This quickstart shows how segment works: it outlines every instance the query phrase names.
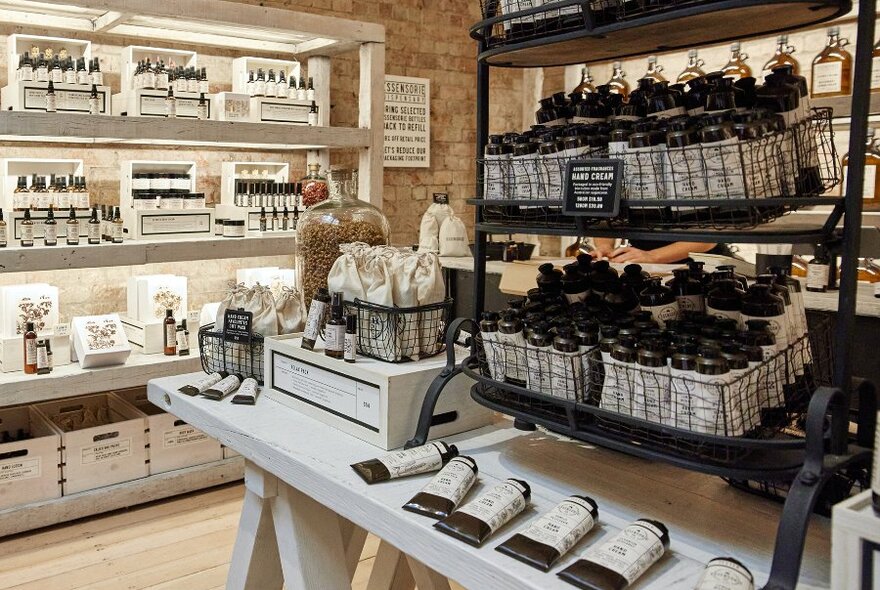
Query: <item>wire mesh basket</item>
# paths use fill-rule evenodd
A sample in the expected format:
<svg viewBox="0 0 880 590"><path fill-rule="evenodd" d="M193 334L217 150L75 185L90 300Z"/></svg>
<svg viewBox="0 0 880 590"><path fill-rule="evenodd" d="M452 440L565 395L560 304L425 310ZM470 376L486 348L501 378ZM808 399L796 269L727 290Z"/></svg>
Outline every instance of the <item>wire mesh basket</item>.
<svg viewBox="0 0 880 590"><path fill-rule="evenodd" d="M345 302L346 313L357 315L357 352L362 355L384 361L393 363L423 359L445 351L445 335L454 299L448 298L439 303L407 308L382 306L357 299L352 302Z"/></svg>
<svg viewBox="0 0 880 590"><path fill-rule="evenodd" d="M591 3L584 0L545 0L540 3L534 0L480 0L484 19L498 19L487 39L487 43L490 48L516 42L526 41L566 32L584 29L587 25L586 15L589 9L585 7Z"/></svg>
<svg viewBox="0 0 880 590"><path fill-rule="evenodd" d="M623 159L624 169L620 214L607 222L617 227L751 229L804 206L817 204L804 199L821 195L840 183L841 171L833 140L830 109L814 109L811 117L785 130L756 136L756 127L748 130L751 139L730 138L716 143L699 143L680 148L668 147L665 143L643 148L589 149L570 154L487 157L479 160L483 198L475 202L482 207L483 220L487 223L512 226L525 224L544 229L576 229L576 221L561 214L566 165L574 159L609 158ZM585 224L596 223L599 219L586 219Z"/></svg>
<svg viewBox="0 0 880 590"><path fill-rule="evenodd" d="M572 353L563 353L510 342L488 341L479 333L476 339L480 394L497 405L558 425L562 433L590 429L632 442L684 456L724 463L740 459L750 452L750 446L735 441L772 439L803 418L813 392L818 386L830 383L832 367L830 321L818 321L808 334L762 362L718 376L701 375L693 371L677 371L666 364L653 368L617 359L595 348Z"/></svg>
<svg viewBox="0 0 880 590"><path fill-rule="evenodd" d="M237 375L254 378L262 386L264 377L264 337L259 334L252 334L250 343L244 343L234 342L226 338L223 332L214 330L215 324L211 323L200 328L198 333L200 356L202 367L205 372Z"/></svg>

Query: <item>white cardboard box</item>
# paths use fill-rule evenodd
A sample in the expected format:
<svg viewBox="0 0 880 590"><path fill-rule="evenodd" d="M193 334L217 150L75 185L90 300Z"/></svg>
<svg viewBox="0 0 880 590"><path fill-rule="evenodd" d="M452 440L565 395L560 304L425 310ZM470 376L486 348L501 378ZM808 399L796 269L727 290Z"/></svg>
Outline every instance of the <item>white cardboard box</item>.
<svg viewBox="0 0 880 590"><path fill-rule="evenodd" d="M0 444L0 510L14 506L62 497L61 443L61 437L45 418L32 407L23 407L0 409L0 432L8 431L15 435L20 428L29 433L33 437L27 440Z"/></svg>
<svg viewBox="0 0 880 590"><path fill-rule="evenodd" d="M247 122L251 120L251 104L249 94L229 92L221 92L216 95L216 110L217 118L222 121L242 121Z"/></svg>
<svg viewBox="0 0 880 590"><path fill-rule="evenodd" d="M121 364L124 364L131 352L131 348L127 340L124 329L118 314L106 314L108 315L74 317L71 323L72 336L76 358L80 364L81 368L90 368Z"/></svg>
<svg viewBox="0 0 880 590"><path fill-rule="evenodd" d="M187 288L187 277L174 275L144 275L129 277L127 287L127 317L145 323L163 323L167 309L172 309L176 318L182 318L188 309Z"/></svg>
<svg viewBox="0 0 880 590"><path fill-rule="evenodd" d="M38 339L49 339L51 348L54 367L70 364L71 360L70 347L70 329L69 324L57 324L54 333L38 333ZM0 338L0 372L8 372L23 371L24 365L22 336L17 336L10 338Z"/></svg>
<svg viewBox="0 0 880 590"><path fill-rule="evenodd" d="M145 477L148 473L146 441L147 416L111 392L36 404L36 408L53 426L60 434L62 443L63 494L67 495ZM94 416L105 415L109 422L103 425L66 431L57 425L63 421L81 415L87 411Z"/></svg>
<svg viewBox="0 0 880 590"><path fill-rule="evenodd" d="M166 118L165 103L168 90L136 89L113 95L112 102L112 113L117 116L122 115L147 117ZM200 93L188 92L174 92L176 118L197 119L198 115L197 109L200 98ZM208 109L208 119L214 118L214 94L206 94L205 98Z"/></svg>
<svg viewBox="0 0 880 590"><path fill-rule="evenodd" d="M0 337L15 337L23 334L26 322L30 321L34 322L37 333L46 332L52 332L59 320L59 293L57 287L43 283L33 283L21 285L9 285L0 287Z"/></svg>
<svg viewBox="0 0 880 590"><path fill-rule="evenodd" d="M137 347L144 354L164 354L164 324L157 322L145 323L122 314L120 318L129 343ZM189 345L190 355L198 355L198 342L199 312L191 312L186 315L187 327L189 334ZM176 318L178 326L183 318Z"/></svg>
<svg viewBox="0 0 880 590"><path fill-rule="evenodd" d="M2 102L0 106L4 110L32 112L46 112L46 97L48 82L24 81L13 81L2 90ZM90 114L91 85L85 85L62 83L53 84L56 96L56 111L60 114ZM97 86L99 114L110 115L111 89L107 86Z"/></svg>
<svg viewBox="0 0 880 590"><path fill-rule="evenodd" d="M145 210L129 210L125 216L127 220L128 239L174 240L184 237L208 237L214 235L214 227L215 209L211 207L194 209L167 209Z"/></svg>
<svg viewBox="0 0 880 590"><path fill-rule="evenodd" d="M387 363L361 356L353 364L327 357L319 346L312 352L301 348L299 336L265 338L265 395L351 435L386 450L399 448L414 435L425 394L432 381L446 365L446 354L410 363ZM481 427L491 423L493 412L471 400L470 389L474 381L461 373L447 385L435 409L436 425L429 430L431 438L443 437Z"/></svg>
<svg viewBox="0 0 880 590"><path fill-rule="evenodd" d="M223 459L223 453L220 443L171 414L152 404L148 399L145 387L114 392L146 415L148 426L148 445L149 471L150 475L217 461Z"/></svg>

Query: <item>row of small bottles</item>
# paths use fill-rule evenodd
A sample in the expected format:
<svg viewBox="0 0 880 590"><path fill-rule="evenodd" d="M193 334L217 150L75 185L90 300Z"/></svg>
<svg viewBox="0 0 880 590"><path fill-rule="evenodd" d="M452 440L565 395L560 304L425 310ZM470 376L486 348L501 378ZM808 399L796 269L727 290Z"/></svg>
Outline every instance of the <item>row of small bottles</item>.
<svg viewBox="0 0 880 590"><path fill-rule="evenodd" d="M90 199L85 177L71 175L67 176L51 174L48 178L44 176L33 175L30 186L28 182L29 175L18 176L17 185L13 192L13 208L16 212L30 209L43 211L53 207L57 210L65 210L71 207L78 209L88 209L90 205Z"/></svg>
<svg viewBox="0 0 880 590"><path fill-rule="evenodd" d="M850 41L840 37L839 27L828 28L828 38L826 46L812 61L812 83L809 96L817 98L851 95L853 56L844 48ZM764 64L762 71L767 74L782 66L791 66L793 73L799 76L800 68L798 61L793 57L794 47L788 44L788 36L782 35L777 38L777 48L773 57ZM739 42L731 44L729 61L719 70L735 80L752 76L752 69L746 62L749 56L742 50ZM689 50L687 67L678 75L676 82L681 84L706 74L703 68L705 62L699 58L696 50ZM608 83L613 92L627 96L630 90L621 62L614 62L612 76ZM648 58L648 68L643 78L651 78L658 82L667 81L662 73L663 67L658 64L655 55ZM871 78L871 92L880 92L880 42L874 48L874 71ZM596 92L588 68L583 69L581 84L574 90L581 93Z"/></svg>
<svg viewBox="0 0 880 590"><path fill-rule="evenodd" d="M19 56L17 72L16 76L18 81L52 82L58 84L95 85L99 86L103 85L103 74L100 69L100 63L98 58L93 58L87 62L83 56L75 60L71 57L61 58L57 55L51 58L47 58L40 52L33 58L29 52L25 52Z"/></svg>
<svg viewBox="0 0 880 590"><path fill-rule="evenodd" d="M151 89L164 90L171 89L179 93L184 92L209 94L209 83L206 68L176 66L173 62L166 68L164 61L158 59L155 63L148 58L139 62L134 72L131 84L132 89Z"/></svg>
<svg viewBox="0 0 880 590"><path fill-rule="evenodd" d="M792 275L806 278L806 290L816 292L837 291L840 277L840 261L838 255L833 255L827 246L820 244L815 247L813 258L808 261L799 256L795 256L792 263ZM857 280L874 285L874 297L880 297L880 261L867 257L861 258L857 258Z"/></svg>
<svg viewBox="0 0 880 590"><path fill-rule="evenodd" d="M93 206L90 216L86 222L88 244L99 244L103 241L115 243L122 243L124 234L123 223L118 207L106 209L102 204L102 219L98 218L98 208ZM55 207L49 207L46 219L41 222L43 227L43 246L56 246L58 242L58 233L59 223L55 216ZM65 223L66 236L65 241L68 246L75 246L80 244L81 221L77 216L77 210L71 206L68 210L68 217ZM33 247L35 243L34 231L36 222L32 219L30 210L25 210L19 225L20 238L19 245L23 247ZM0 210L0 247L6 247L9 241L8 224L4 219L2 210Z"/></svg>
<svg viewBox="0 0 880 590"><path fill-rule="evenodd" d="M287 206L283 206L280 217L278 207L272 205L271 212L271 216L267 215L267 207L261 206L259 221L259 231L263 232L272 231L296 231L299 218L299 209L295 206L291 217Z"/></svg>
<svg viewBox="0 0 880 590"><path fill-rule="evenodd" d="M287 79L284 70L279 71L277 79L274 70L270 69L266 72L259 68L256 73L250 70L246 84L246 93L253 97L287 98L303 101L315 101L316 96L313 79L309 76L307 86L302 76L297 79L292 75Z"/></svg>
<svg viewBox="0 0 880 590"><path fill-rule="evenodd" d="M177 118L177 99L174 94L175 90L173 87L169 86L165 101L165 118ZM209 116L209 106L204 93L200 93L196 108L197 120L207 120Z"/></svg>
<svg viewBox="0 0 880 590"><path fill-rule="evenodd" d="M45 111L52 113L57 112L57 97L54 82L50 80L48 83L45 96ZM97 88L97 84L92 84L88 102L89 109L88 113L91 115L97 115L101 113L101 102ZM106 107L106 103L103 105Z"/></svg>
<svg viewBox="0 0 880 590"><path fill-rule="evenodd" d="M302 183L281 183L273 181L259 181L237 180L235 183L234 204L240 207L286 207L297 208L301 202Z"/></svg>

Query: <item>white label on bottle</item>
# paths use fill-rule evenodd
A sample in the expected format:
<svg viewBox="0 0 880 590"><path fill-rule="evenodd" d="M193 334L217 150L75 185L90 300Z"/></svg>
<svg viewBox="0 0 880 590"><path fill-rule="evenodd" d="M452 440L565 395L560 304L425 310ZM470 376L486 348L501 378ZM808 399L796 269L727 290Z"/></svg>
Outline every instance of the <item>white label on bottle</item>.
<svg viewBox="0 0 880 590"><path fill-rule="evenodd" d="M36 340L28 339L25 343L25 365L36 365L37 361L37 351Z"/></svg>
<svg viewBox="0 0 880 590"><path fill-rule="evenodd" d="M877 56L872 59L872 66L871 81L870 88L873 90L880 89L880 56Z"/></svg>
<svg viewBox="0 0 880 590"><path fill-rule="evenodd" d="M21 232L21 241L23 244L26 243L32 244L34 237L34 226L31 224L22 224L20 228Z"/></svg>
<svg viewBox="0 0 880 590"><path fill-rule="evenodd" d="M572 353L553 350L550 355L551 372L550 376L551 386L550 395L571 401L581 401L576 398L582 393L583 376L582 369L583 365L577 353Z"/></svg>
<svg viewBox="0 0 880 590"><path fill-rule="evenodd" d="M842 88L842 62L837 61L828 63L818 63L813 65L812 94L815 95L829 93L839 93Z"/></svg>
<svg viewBox="0 0 880 590"><path fill-rule="evenodd" d="M875 200L876 191L876 186L877 166L873 164L865 164L864 170L862 196L864 200ZM844 178L842 190L842 194L846 194L848 174L849 166L844 166Z"/></svg>
<svg viewBox="0 0 880 590"><path fill-rule="evenodd" d="M643 521L639 521L626 527L612 539L598 547L589 549L583 559L590 561L621 575L631 584L646 571L663 555L665 550L661 540L662 534L657 528Z"/></svg>
<svg viewBox="0 0 880 590"><path fill-rule="evenodd" d="M626 199L656 199L665 197L665 187L663 181L663 163L666 158L665 153L665 146L660 145L642 148L627 148L624 152ZM644 206L635 207L628 205L632 208L647 208Z"/></svg>
<svg viewBox="0 0 880 590"><path fill-rule="evenodd" d="M709 198L732 199L745 197L744 178L739 140L735 137L716 142L701 144L706 170Z"/></svg>
<svg viewBox="0 0 880 590"><path fill-rule="evenodd" d="M666 322L670 320L677 320L679 317L679 306L677 300L675 302L657 306L641 306L641 311L650 311L652 318L659 324L660 328L665 328Z"/></svg>
<svg viewBox="0 0 880 590"><path fill-rule="evenodd" d="M487 524L490 530L490 534L496 531L524 509L526 505L525 490L518 482L509 479L485 492L476 499L464 505L458 512L472 516Z"/></svg>
<svg viewBox="0 0 880 590"><path fill-rule="evenodd" d="M50 245L57 242L57 224L44 224L44 242Z"/></svg>
<svg viewBox="0 0 880 590"><path fill-rule="evenodd" d="M649 118L653 118L664 119L682 115L686 114L686 108L679 106L669 109L655 112L648 115Z"/></svg>
<svg viewBox="0 0 880 590"><path fill-rule="evenodd" d="M165 347L176 347L176 324L169 323L165 325Z"/></svg>
<svg viewBox="0 0 880 590"><path fill-rule="evenodd" d="M208 441L209 437L204 433L194 427L187 425L182 426L163 432L162 441L163 439L163 448L168 449Z"/></svg>
<svg viewBox="0 0 880 590"><path fill-rule="evenodd" d="M170 118L176 118L176 98L170 97L165 99L165 115Z"/></svg>
<svg viewBox="0 0 880 590"><path fill-rule="evenodd" d="M470 489L477 478L473 467L473 463L463 457L455 457L447 463L421 491L425 493L447 499L453 502L456 507Z"/></svg>
<svg viewBox="0 0 880 590"><path fill-rule="evenodd" d="M551 200L560 200L562 197L562 185L563 169L565 162L556 154L552 154L541 158L541 171L542 173L541 182L544 188L544 197Z"/></svg>
<svg viewBox="0 0 880 590"><path fill-rule="evenodd" d="M208 117L208 107L207 103L201 104L201 103L197 105L197 118L200 120L206 120Z"/></svg>
<svg viewBox="0 0 880 590"><path fill-rule="evenodd" d="M680 312L702 312L705 308L705 299L703 295L678 295L676 298Z"/></svg>
<svg viewBox="0 0 880 590"><path fill-rule="evenodd" d="M505 334L499 331L496 336L503 352L505 380L514 382L527 383L528 374L527 371L527 363L525 349L526 342L523 333L519 332L514 334Z"/></svg>
<svg viewBox="0 0 880 590"><path fill-rule="evenodd" d="M76 74L75 70L68 70L64 72L64 79L65 83L72 84L76 84Z"/></svg>
<svg viewBox="0 0 880 590"><path fill-rule="evenodd" d="M664 179L667 196L671 198L707 198L708 190L701 152L699 145L681 148L668 148L664 156ZM696 207L688 206L674 209L686 211Z"/></svg>
<svg viewBox="0 0 880 590"><path fill-rule="evenodd" d="M484 199L501 199L505 198L506 181L509 176L509 163L510 159L508 155L488 155L484 157Z"/></svg>
<svg viewBox="0 0 880 590"><path fill-rule="evenodd" d="M344 348L345 332L345 326L341 325L327 325L325 328L324 338L325 336L325 350L335 352L342 352Z"/></svg>
<svg viewBox="0 0 880 590"><path fill-rule="evenodd" d="M672 425L679 428L696 432L704 432L705 430L700 428L701 423L698 419L697 410L702 403L701 387L697 380L695 371L678 369L670 367L670 402L672 421Z"/></svg>
<svg viewBox="0 0 880 590"><path fill-rule="evenodd" d="M200 393L205 391L222 380L222 376L218 373L212 373L200 379L188 386L194 388Z"/></svg>
<svg viewBox="0 0 880 590"><path fill-rule="evenodd" d="M185 351L189 351L189 346L187 332L181 329L176 331L176 344L178 352Z"/></svg>
<svg viewBox="0 0 880 590"><path fill-rule="evenodd" d="M95 97L89 97L89 114L95 115L100 114L100 106L99 99Z"/></svg>
<svg viewBox="0 0 880 590"><path fill-rule="evenodd" d="M481 335L487 364L491 378L497 381L504 381L504 368L505 354L504 350L498 341L497 332L487 332L481 331Z"/></svg>
<svg viewBox="0 0 880 590"><path fill-rule="evenodd" d="M6 245L8 240L8 225L0 225L0 245Z"/></svg>
<svg viewBox="0 0 880 590"><path fill-rule="evenodd" d="M601 355L605 373L600 404L601 408L625 414L631 414L631 398L628 389L631 375L627 364L616 361L612 358L610 353L602 352Z"/></svg>
<svg viewBox="0 0 880 590"><path fill-rule="evenodd" d="M713 559L707 566L694 590L754 590L753 577L745 567L738 563L725 559Z"/></svg>
<svg viewBox="0 0 880 590"><path fill-rule="evenodd" d="M121 439L110 439L106 442L81 448L81 465L91 465L97 463L119 459L132 455L132 437Z"/></svg>
<svg viewBox="0 0 880 590"><path fill-rule="evenodd" d="M377 458L389 471L391 479L435 471L442 467L442 455L444 448L440 443L432 442L424 446L393 452Z"/></svg>
<svg viewBox="0 0 880 590"><path fill-rule="evenodd" d="M828 284L830 269L829 265L825 264L813 263L812 262L807 265L807 272L806 283L808 288L825 290Z"/></svg>
<svg viewBox="0 0 880 590"><path fill-rule="evenodd" d="M327 303L317 300L313 300L308 314L304 332L304 338L309 340L316 341L320 335L322 325L327 307Z"/></svg>
<svg viewBox="0 0 880 590"><path fill-rule="evenodd" d="M608 157L611 159L615 159L624 158L624 155L628 148L628 144L625 140L620 142L609 142L608 147Z"/></svg>
<svg viewBox="0 0 880 590"><path fill-rule="evenodd" d="M46 99L46 112L56 112L57 109L56 104L56 96L53 94L46 94L45 101Z"/></svg>
<svg viewBox="0 0 880 590"><path fill-rule="evenodd" d="M49 364L48 352L45 346L38 346L37 349L37 354L36 363L38 370L41 369L48 368Z"/></svg>
<svg viewBox="0 0 880 590"><path fill-rule="evenodd" d="M528 374L528 387L534 391L550 395L552 394L551 370L551 349L549 346L539 347L528 344L526 352L526 359Z"/></svg>
<svg viewBox="0 0 880 590"><path fill-rule="evenodd" d="M344 339L344 350L343 348L344 360L352 361L356 359L357 345L357 335L352 333L346 333Z"/></svg>
<svg viewBox="0 0 880 590"><path fill-rule="evenodd" d="M783 351L789 346L788 321L784 313L783 315L770 317L762 317L743 315L741 321L743 325L750 320L763 320L768 322L768 329L773 334L776 341L776 350L779 352Z"/></svg>
<svg viewBox="0 0 880 590"><path fill-rule="evenodd" d="M96 240L100 240L101 234L100 223L88 223L88 238L92 241Z"/></svg>
<svg viewBox="0 0 880 590"><path fill-rule="evenodd" d="M554 548L560 556L564 555L593 528L595 521L592 515L593 508L583 499L576 497L569 497L558 504L548 512L532 523L518 534L539 543Z"/></svg>
<svg viewBox="0 0 880 590"><path fill-rule="evenodd" d="M669 398L670 386L668 371L667 367L654 367L638 366L633 374L632 411L633 416L653 422L668 424L670 413L670 402Z"/></svg>
<svg viewBox="0 0 880 590"><path fill-rule="evenodd" d="M41 476L41 458L38 457L33 459L16 459L0 462L0 484L29 479L38 478Z"/></svg>
<svg viewBox="0 0 880 590"><path fill-rule="evenodd" d="M514 183L514 192L513 197L517 199L536 199L541 198L542 194L540 167L539 158L537 154L528 154L530 155L517 156L511 157L511 170Z"/></svg>

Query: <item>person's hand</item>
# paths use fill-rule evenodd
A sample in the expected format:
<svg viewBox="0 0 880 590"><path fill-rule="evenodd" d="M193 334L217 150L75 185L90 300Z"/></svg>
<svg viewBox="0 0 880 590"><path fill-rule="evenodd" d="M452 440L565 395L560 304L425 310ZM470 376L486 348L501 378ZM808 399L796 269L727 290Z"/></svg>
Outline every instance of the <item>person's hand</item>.
<svg viewBox="0 0 880 590"><path fill-rule="evenodd" d="M614 250L613 246L603 246L598 244L594 244L594 248L590 253L594 260L598 260L608 258L610 259L613 254Z"/></svg>
<svg viewBox="0 0 880 590"><path fill-rule="evenodd" d="M651 251L642 250L631 246L625 246L614 249L609 256L610 262L619 263L653 263L657 262L656 255Z"/></svg>

